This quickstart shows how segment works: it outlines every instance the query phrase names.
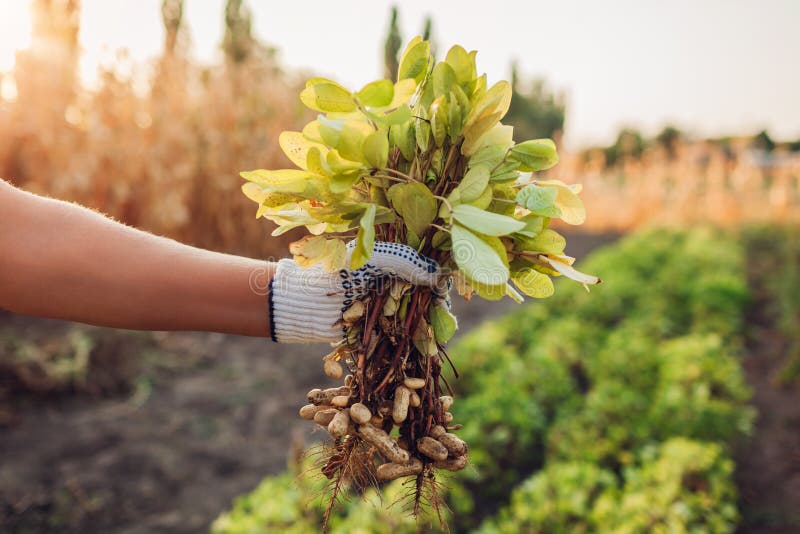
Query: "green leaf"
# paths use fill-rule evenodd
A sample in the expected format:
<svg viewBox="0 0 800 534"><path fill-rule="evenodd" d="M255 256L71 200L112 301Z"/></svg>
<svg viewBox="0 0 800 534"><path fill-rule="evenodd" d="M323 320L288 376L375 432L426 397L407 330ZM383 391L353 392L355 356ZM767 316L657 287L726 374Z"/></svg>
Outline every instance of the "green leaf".
<svg viewBox="0 0 800 534"><path fill-rule="evenodd" d="M416 121L414 131L417 144L422 152L427 151L430 142L431 128L429 121L423 118ZM421 108L419 112L423 112Z"/></svg>
<svg viewBox="0 0 800 534"><path fill-rule="evenodd" d="M407 161L411 161L413 159L416 147L416 140L412 122L409 121L403 124L395 125L391 125L390 132L391 144L399 148L402 155Z"/></svg>
<svg viewBox="0 0 800 534"><path fill-rule="evenodd" d="M558 163L559 159L554 142L550 139L540 139L536 140L531 140L518 144L511 148L509 158L520 162L520 170L525 171L539 171L549 169Z"/></svg>
<svg viewBox="0 0 800 534"><path fill-rule="evenodd" d="M525 223L525 227L517 233L530 238L534 238L544 230L546 225L544 217L533 214L528 214L520 219Z"/></svg>
<svg viewBox="0 0 800 534"><path fill-rule="evenodd" d="M447 62L440 62L435 65L432 75L432 78L435 96L442 97L449 94L450 91L457 82L456 75L452 67Z"/></svg>
<svg viewBox="0 0 800 534"><path fill-rule="evenodd" d="M306 87L301 93L300 98L303 103L311 109L324 112L349 112L357 109L352 94L346 89L340 85L330 80L323 78L313 78L306 83Z"/></svg>
<svg viewBox="0 0 800 534"><path fill-rule="evenodd" d="M440 343L446 343L451 339L457 329L457 322L456 317L443 306L437 305L431 305L429 312L431 324L436 340Z"/></svg>
<svg viewBox="0 0 800 534"><path fill-rule="evenodd" d="M545 229L534 238L522 240L525 251L536 252L547 254L559 255L563 254L566 243L565 238L556 232L550 229Z"/></svg>
<svg viewBox="0 0 800 534"><path fill-rule="evenodd" d="M484 166L477 166L469 169L464 176L461 182L455 189L458 193L461 202L469 202L475 200L482 195L488 184L490 176L489 169Z"/></svg>
<svg viewBox="0 0 800 534"><path fill-rule="evenodd" d="M418 182L403 184L396 184L389 189L387 193L394 209L400 214L409 230L421 237L436 217L437 209L437 202L429 188Z"/></svg>
<svg viewBox="0 0 800 534"><path fill-rule="evenodd" d="M353 161L365 161L364 155L362 149L365 138L375 130L367 123L355 120L348 120L343 123L337 148L343 158Z"/></svg>
<svg viewBox="0 0 800 534"><path fill-rule="evenodd" d="M447 116L448 118L447 107L444 97L438 97L431 105L431 130L437 147L441 147L447 134Z"/></svg>
<svg viewBox="0 0 800 534"><path fill-rule="evenodd" d="M313 146L308 149L306 156L306 169L317 174L329 174L324 162L323 153L323 149L325 153L325 157L327 157L328 149L319 144L319 146L323 148L318 148L317 146Z"/></svg>
<svg viewBox="0 0 800 534"><path fill-rule="evenodd" d="M347 173L361 169L364 166L359 162L349 160L342 157L338 150L335 149L328 151L325 161L325 165L328 171L333 174Z"/></svg>
<svg viewBox="0 0 800 534"><path fill-rule="evenodd" d="M337 194L348 192L359 180L362 174L358 171L351 171L332 175L329 182L329 187L331 192Z"/></svg>
<svg viewBox="0 0 800 534"><path fill-rule="evenodd" d="M295 165L303 169L308 170L307 157L310 149L315 148L322 150L326 148L324 146L309 140L302 132L284 131L279 135L279 144L286 155Z"/></svg>
<svg viewBox="0 0 800 534"><path fill-rule="evenodd" d="M391 109L396 108L408 103L408 102L416 91L417 85L416 81L412 79L400 79L394 86L394 96L392 102L387 106Z"/></svg>
<svg viewBox="0 0 800 534"><path fill-rule="evenodd" d="M483 193L476 199L466 204L475 207L479 209L484 210L488 209L492 202L494 193L491 186L487 186Z"/></svg>
<svg viewBox="0 0 800 534"><path fill-rule="evenodd" d="M410 41L402 55L399 63L398 76L398 81L409 78L414 79L417 83L421 82L427 71L430 58L430 42L424 41L418 36Z"/></svg>
<svg viewBox="0 0 800 534"><path fill-rule="evenodd" d="M500 257L496 248L463 226L456 224L451 228L451 235L453 251L453 256L459 268L471 281L480 286L504 286L509 276L509 271L504 257Z"/></svg>
<svg viewBox="0 0 800 534"><path fill-rule="evenodd" d="M248 171L240 173L243 178L260 186L265 193L295 193L305 195L312 195L308 198L313 198L313 195L321 193L325 188L321 186L326 177L307 171L295 169L262 170Z"/></svg>
<svg viewBox="0 0 800 534"><path fill-rule="evenodd" d="M405 103L393 111L383 116L383 121L385 125L390 126L402 124L406 122L411 118L412 114L411 110Z"/></svg>
<svg viewBox="0 0 800 534"><path fill-rule="evenodd" d="M445 62L451 66L453 70L457 80L460 84L464 84L473 80L477 77L476 66L475 62L476 50L468 53L461 45L454 45L446 54Z"/></svg>
<svg viewBox="0 0 800 534"><path fill-rule="evenodd" d="M493 170L490 180L493 182L506 182L518 179L520 175L518 170L519 166L519 162L506 160Z"/></svg>
<svg viewBox="0 0 800 534"><path fill-rule="evenodd" d="M550 277L531 268L527 268L520 271L511 273L511 278L515 285L526 295L536 298L546 298L554 295L554 286Z"/></svg>
<svg viewBox="0 0 800 534"><path fill-rule="evenodd" d="M557 217L561 215L560 211L555 205L558 192L555 188L549 187L541 187L536 184L528 184L519 191L516 197L517 204L526 208L536 214L548 217Z"/></svg>
<svg viewBox="0 0 800 534"><path fill-rule="evenodd" d="M459 204L453 208L452 213L453 218L466 227L482 234L494 236L499 236L508 235L524 228L526 223L506 216L493 213L465 204Z"/></svg>
<svg viewBox="0 0 800 534"><path fill-rule="evenodd" d="M319 115L317 121L317 126L316 130L321 138L323 143L331 147L337 147L339 144L341 133L345 123L345 120L341 119L329 119L323 115ZM310 134L307 134L304 129L304 134L308 135Z"/></svg>
<svg viewBox="0 0 800 534"><path fill-rule="evenodd" d="M376 204L369 204L361 217L357 237L357 242L352 254L350 262L350 269L353 270L363 267L368 261L372 253L375 240L375 230L374 225L376 209Z"/></svg>
<svg viewBox="0 0 800 534"><path fill-rule="evenodd" d="M555 205L560 211L558 217L568 224L575 225L580 225L585 221L586 213L582 200L577 195L582 187L578 184L570 186L558 180L549 180L547 181L537 181L538 186L556 189L557 193Z"/></svg>
<svg viewBox="0 0 800 534"><path fill-rule="evenodd" d="M362 147L362 151L366 160L372 167L380 169L387 167L389 144L386 130L381 129L373 132L365 138Z"/></svg>
<svg viewBox="0 0 800 534"><path fill-rule="evenodd" d="M374 108L387 106L392 102L394 95L394 84L389 80L384 79L372 82L364 86L357 94L359 101L364 105L369 106Z"/></svg>

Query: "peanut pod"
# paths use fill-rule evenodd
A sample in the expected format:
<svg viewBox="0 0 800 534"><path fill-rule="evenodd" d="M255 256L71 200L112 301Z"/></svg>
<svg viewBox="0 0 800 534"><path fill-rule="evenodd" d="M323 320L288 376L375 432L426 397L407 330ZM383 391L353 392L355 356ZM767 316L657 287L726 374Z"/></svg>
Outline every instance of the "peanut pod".
<svg viewBox="0 0 800 534"><path fill-rule="evenodd" d="M339 411L334 408L327 408L317 412L313 418L314 422L322 426L327 427Z"/></svg>
<svg viewBox="0 0 800 534"><path fill-rule="evenodd" d="M372 414L367 406L361 403L354 403L350 408L350 417L355 423L362 424L369 422L372 418Z"/></svg>
<svg viewBox="0 0 800 534"><path fill-rule="evenodd" d="M435 461L433 465L439 469L443 469L451 471L459 471L465 468L467 464L468 459L467 455L463 455L456 458L448 458L443 460Z"/></svg>
<svg viewBox="0 0 800 534"><path fill-rule="evenodd" d="M300 408L299 415L304 419L313 420L316 413L322 410L329 408L328 406L319 406L312 404L308 404Z"/></svg>
<svg viewBox="0 0 800 534"><path fill-rule="evenodd" d="M324 362L324 372L328 377L336 379L340 379L343 375L343 369L342 365L338 362L332 359L326 359Z"/></svg>
<svg viewBox="0 0 800 534"><path fill-rule="evenodd" d="M366 441L372 445L386 458L394 463L407 464L410 457L408 452L400 448L398 444L385 432L382 429L376 428L369 424L363 424L358 427L358 432Z"/></svg>
<svg viewBox="0 0 800 534"><path fill-rule="evenodd" d="M336 413L329 424L327 428L332 437L336 438L341 437L347 434L349 423L350 425L350 419L348 410L343 410Z"/></svg>
<svg viewBox="0 0 800 534"><path fill-rule="evenodd" d="M456 435L449 433L444 433L436 439L446 447L451 457L459 457L467 453L468 449L466 442L462 440Z"/></svg>
<svg viewBox="0 0 800 534"><path fill-rule="evenodd" d="M409 464L386 463L381 465L377 468L376 475L379 480L387 481L396 479L404 476L417 475L422 472L423 466L422 462L418 458L413 458Z"/></svg>
<svg viewBox="0 0 800 534"><path fill-rule="evenodd" d="M323 390L319 389L313 389L307 393L307 398L309 402L317 405L324 404L330 404L333 398L337 396L349 396L351 393L351 388L343 386L336 388L331 388Z"/></svg>
<svg viewBox="0 0 800 534"><path fill-rule="evenodd" d="M404 379L404 385L408 388L412 390L420 389L425 386L426 380L422 378L408 377Z"/></svg>
<svg viewBox="0 0 800 534"><path fill-rule="evenodd" d="M410 396L410 390L404 386L398 386L395 390L394 403L392 411L392 416L395 423L399 425L407 418Z"/></svg>
<svg viewBox="0 0 800 534"><path fill-rule="evenodd" d="M331 403L333 406L340 407L344 408L345 407L349 404L350 398L349 396L340 395L332 398Z"/></svg>
<svg viewBox="0 0 800 534"><path fill-rule="evenodd" d="M452 407L453 403L453 397L451 396L440 396L439 399L442 405L442 409L443 411L447 411Z"/></svg>
<svg viewBox="0 0 800 534"><path fill-rule="evenodd" d="M447 448L442 443L431 437L427 436L417 440L417 449L423 454L433 460L445 460L449 455Z"/></svg>

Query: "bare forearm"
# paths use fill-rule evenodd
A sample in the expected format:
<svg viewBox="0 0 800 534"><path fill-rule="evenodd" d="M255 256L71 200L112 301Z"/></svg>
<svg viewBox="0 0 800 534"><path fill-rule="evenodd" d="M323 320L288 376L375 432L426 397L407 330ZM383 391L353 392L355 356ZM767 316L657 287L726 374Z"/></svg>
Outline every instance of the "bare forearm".
<svg viewBox="0 0 800 534"><path fill-rule="evenodd" d="M18 313L131 329L215 331L268 337L269 327L265 287L274 270L273 265L265 262L201 250L124 226L84 208L14 190L10 193L1 189L10 187L0 183L0 196L14 195L14 201L3 204L0 225L0 306Z"/></svg>

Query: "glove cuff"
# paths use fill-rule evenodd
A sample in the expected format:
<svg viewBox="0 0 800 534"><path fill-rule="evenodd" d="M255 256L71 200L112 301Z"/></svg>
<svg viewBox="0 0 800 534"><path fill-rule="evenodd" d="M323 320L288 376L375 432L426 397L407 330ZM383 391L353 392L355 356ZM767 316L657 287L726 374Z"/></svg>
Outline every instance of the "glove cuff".
<svg viewBox="0 0 800 534"><path fill-rule="evenodd" d="M342 314L342 304L341 287L338 283L338 278L324 271L320 265L307 268L298 267L293 260L283 259L278 262L275 275L270 283L269 306L271 334L273 341L285 343L334 342L342 338L343 332L342 327L337 324Z"/></svg>

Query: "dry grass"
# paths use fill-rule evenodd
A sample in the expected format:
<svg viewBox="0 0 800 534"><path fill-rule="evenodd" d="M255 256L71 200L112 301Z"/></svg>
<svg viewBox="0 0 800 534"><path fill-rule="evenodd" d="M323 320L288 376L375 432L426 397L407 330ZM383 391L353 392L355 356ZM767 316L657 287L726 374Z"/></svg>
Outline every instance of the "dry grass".
<svg viewBox="0 0 800 534"><path fill-rule="evenodd" d="M717 143L700 141L680 143L673 158L658 146L647 150L641 159L624 161L620 166L607 168L600 153L586 159L568 155L552 170L555 176L569 183L578 182L584 185L583 198L587 206L588 216L584 229L594 231L626 231L653 225L690 225L708 223L723 226L770 222L784 224L800 223L800 157L786 153L775 153L769 161L748 149L749 139L731 143L727 150Z"/></svg>
<svg viewBox="0 0 800 534"><path fill-rule="evenodd" d="M202 247L263 257L273 254L285 254L286 240L267 239L269 229L254 220L254 207L240 192L239 170L288 165L276 142L281 130L297 128L305 116L297 97L299 78L282 72L268 51L253 55L243 63L200 68L179 55L162 57L153 67L151 76L141 76L143 67L131 66L125 55L120 55L114 69L101 72L99 89L89 91L77 85L72 68L63 68L73 61L59 49L38 46L19 54L14 73L5 80L6 99L0 99L0 176L29 190L91 206L126 223ZM15 86L17 95L8 99L9 87ZM143 88L141 80L150 78Z"/></svg>

